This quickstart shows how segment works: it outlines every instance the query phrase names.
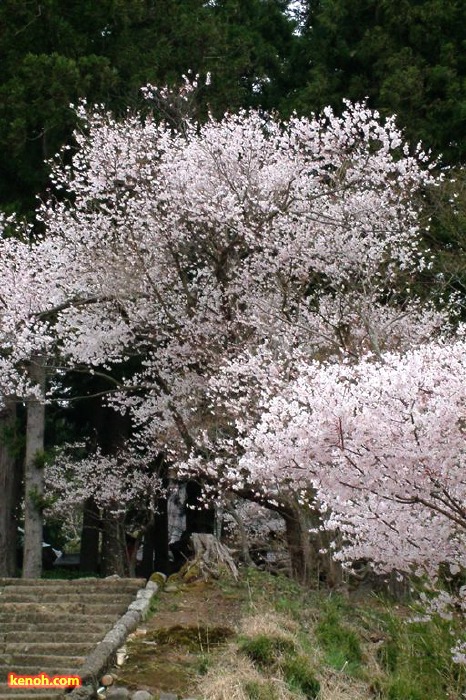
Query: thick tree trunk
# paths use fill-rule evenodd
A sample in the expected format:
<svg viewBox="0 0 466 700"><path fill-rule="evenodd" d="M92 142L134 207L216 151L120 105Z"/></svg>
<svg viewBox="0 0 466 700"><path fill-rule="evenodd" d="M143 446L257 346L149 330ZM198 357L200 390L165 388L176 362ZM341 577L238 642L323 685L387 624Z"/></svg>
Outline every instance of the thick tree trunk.
<svg viewBox="0 0 466 700"><path fill-rule="evenodd" d="M321 524L319 511L307 509L290 499L282 512L285 521L287 542L291 560L292 576L303 583L312 583L318 586L322 584L332 588L341 583L342 573L340 564L332 559L330 552L326 553L321 552L328 549L329 539L328 534L320 532L319 525Z"/></svg>
<svg viewBox="0 0 466 700"><path fill-rule="evenodd" d="M45 381L46 371L43 358L37 357L31 362L30 373L30 378L40 389L40 399L32 398L27 403L26 451L24 480L25 482L25 509L23 578L40 578L42 571L43 506L44 484L44 470L43 457L44 451L45 399Z"/></svg>
<svg viewBox="0 0 466 700"><path fill-rule="evenodd" d="M7 401L3 410L0 414L0 577L14 577L16 572L16 554L17 532L16 509L18 497L19 481L14 452L14 436L16 420L16 411L15 402Z"/></svg>
<svg viewBox="0 0 466 700"><path fill-rule="evenodd" d="M235 563L229 551L213 534L201 533L192 533L191 538L194 550L194 559L186 563L182 570L184 578L189 580L194 570L197 578L200 574L206 579L212 576L216 578L227 572L233 575L236 580L238 579L238 571Z"/></svg>
<svg viewBox="0 0 466 700"><path fill-rule="evenodd" d="M103 523L102 557L101 566L103 576L117 575L121 577L127 576L126 561L126 543L123 519L108 512L104 514Z"/></svg>
<svg viewBox="0 0 466 700"><path fill-rule="evenodd" d="M290 502L281 512L285 522L287 544L291 562L291 571L293 578L303 583L309 583L316 575L316 563L310 540L309 529L305 517L298 505Z"/></svg>
<svg viewBox="0 0 466 700"><path fill-rule="evenodd" d="M96 504L93 498L88 498L84 504L83 517L80 552L80 571L88 573L97 574L99 571L99 555L100 533L101 526L99 509Z"/></svg>

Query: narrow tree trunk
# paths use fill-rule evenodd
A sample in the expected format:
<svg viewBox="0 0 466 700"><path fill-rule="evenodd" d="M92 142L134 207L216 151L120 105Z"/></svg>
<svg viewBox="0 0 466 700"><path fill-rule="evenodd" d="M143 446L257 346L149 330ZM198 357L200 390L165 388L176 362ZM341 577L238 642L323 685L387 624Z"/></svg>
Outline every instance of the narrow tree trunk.
<svg viewBox="0 0 466 700"><path fill-rule="evenodd" d="M337 552L339 545L339 537L326 531L320 531L311 537L315 541L318 563L318 572L319 580L328 588L334 588L342 585L344 580L342 564L332 556L332 550L330 546L331 542L336 540Z"/></svg>
<svg viewBox="0 0 466 700"><path fill-rule="evenodd" d="M84 505L80 552L80 571L83 572L96 574L99 570L99 544L101 523L99 510L93 498L88 498Z"/></svg>
<svg viewBox="0 0 466 700"><path fill-rule="evenodd" d="M148 579L155 570L154 566L155 544L155 525L154 518L152 518L144 533L143 549L143 553L141 567L141 574Z"/></svg>
<svg viewBox="0 0 466 700"><path fill-rule="evenodd" d="M25 483L25 509L23 578L40 578L42 571L42 554L43 520L42 516L44 488L44 469L43 458L44 448L45 400L45 365L42 357L35 357L31 363L30 372L30 378L40 389L40 399L30 398L27 405L26 450L24 479Z"/></svg>
<svg viewBox="0 0 466 700"><path fill-rule="evenodd" d="M116 574L123 577L128 575L128 560L126 548L125 523L125 515L119 516L108 511L104 511L102 521L101 573L105 576ZM123 416L116 411L104 405L103 400L99 399L94 425L102 451L104 455L114 455L122 448L129 433L129 419L127 415Z"/></svg>
<svg viewBox="0 0 466 700"><path fill-rule="evenodd" d="M155 559L154 564L155 570L168 575L170 571L168 540L168 523L167 500L164 496L163 498L158 499L157 508L154 518L154 539Z"/></svg>
<svg viewBox="0 0 466 700"><path fill-rule="evenodd" d="M14 402L8 400L3 410L0 414L0 577L13 577L16 572L16 554L17 532L16 510L18 491L18 480L14 450L14 435L16 419L16 408Z"/></svg>

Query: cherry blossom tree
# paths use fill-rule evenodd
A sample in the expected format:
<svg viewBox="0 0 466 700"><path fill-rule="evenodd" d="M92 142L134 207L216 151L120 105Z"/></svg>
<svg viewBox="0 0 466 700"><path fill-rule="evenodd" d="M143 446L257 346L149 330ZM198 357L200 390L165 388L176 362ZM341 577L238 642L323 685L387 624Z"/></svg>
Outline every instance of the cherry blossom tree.
<svg viewBox="0 0 466 700"><path fill-rule="evenodd" d="M93 500L102 515L104 534L115 540L108 545L107 558L125 553L125 559L118 563L118 571L135 576L135 557L145 531L157 509L159 499L164 493L160 476L157 469L145 468L136 452L132 458L128 450L120 457L118 453L110 455L102 454L100 449L90 454L86 454L85 445L76 444L62 449L53 462L46 466L45 476L49 503L48 514L63 517L71 512L82 511L89 498ZM125 537L127 532L132 532L136 542L131 552L127 549Z"/></svg>
<svg viewBox="0 0 466 700"><path fill-rule="evenodd" d="M235 471L236 481L245 475L268 493L276 491L278 499L284 484L295 490L304 507L312 493L313 503L318 502L319 519L315 526L317 536L328 532L332 557L348 566L362 560L370 563L376 572L385 573L395 571L421 578L435 598L421 596L430 611L451 620L452 614L464 614L466 588L457 583L448 594L441 588L444 577L452 581L465 570L466 504L465 453L465 338L463 329L452 337L441 337L401 353L386 352L381 360L369 354L356 362L302 362L291 380L278 386L272 371L262 393L263 401L260 417L254 425L238 420L239 443L242 453ZM453 651L455 662L465 664L465 642L459 639Z"/></svg>
<svg viewBox="0 0 466 700"><path fill-rule="evenodd" d="M1 366L0 397L9 422L14 421L16 401L23 401L27 407L26 448L24 477L25 499L25 544L23 572L25 576L37 576L41 569L42 541L41 500L43 496L43 475L45 378L47 358L53 352L54 338L51 332L48 315L61 300L59 289L48 277L46 251L39 245L30 244L27 229L21 238L2 233L0 240L0 277L1 281L0 302L0 330ZM5 491L5 511L12 526L8 528L8 535L16 540L16 532L12 532L15 522L13 515L14 495L11 485L17 482L14 459L5 464L5 484L10 487ZM18 228L17 235L22 234Z"/></svg>
<svg viewBox="0 0 466 700"><path fill-rule="evenodd" d="M425 571L434 579L442 563L449 563L454 573L465 566L464 545L466 483L464 479L465 340L462 336L453 340L432 341L404 353L386 353L382 362L366 356L357 363L303 363L292 381L267 400L260 420L241 440L245 452L238 462L260 483L291 480L298 490L312 483L321 504L323 527L343 533L345 545L334 555L349 562L367 557L383 570Z"/></svg>
<svg viewBox="0 0 466 700"><path fill-rule="evenodd" d="M437 183L429 159L420 147L409 150L392 118L384 122L363 104L347 106L341 118L326 109L321 117L292 118L286 123L256 112L231 115L199 125L185 118L181 127L130 114L121 122L99 109L79 108L82 122L71 164L56 163L53 173L55 189L63 195L44 204L40 213L50 237L66 250L68 279L76 281L72 299L84 294L93 304L67 304L54 319L64 355L110 373L111 363L131 361L131 367L112 396L112 406L132 417L133 447L147 466L162 452L176 469L196 470L218 486L257 493L272 506L285 491L296 503L296 481L273 470L274 482L266 497L258 484L270 483L263 473L253 471L243 457L246 436L261 425L261 415L299 376L303 367L349 367L368 355L380 363L387 352L403 351L427 341L444 327L448 316L433 292L428 302L415 293L417 276L429 265L429 254L421 247L422 190ZM303 474L303 484L315 491L314 481Z"/></svg>
<svg viewBox="0 0 466 700"><path fill-rule="evenodd" d="M33 240L29 229L6 219L7 229L0 238L0 318L0 362L1 366L0 395L6 424L14 423L15 405L19 402L25 404L27 413L25 443L24 486L24 544L23 577L36 577L40 575L42 563L42 512L44 508L44 434L46 403L54 398L58 383L52 379L57 369L76 367L78 354L80 364L87 364L86 345L74 350L73 357L67 350L67 342L71 329L60 316L73 307L78 315L85 317L84 307L94 303L111 304L91 288L85 278L73 277L72 261L75 251L63 245L61 238L53 235ZM7 549L16 538L13 513L14 503L13 485L17 483L14 460L5 458L5 510L7 523L12 523L7 532L9 540L1 548L3 560L7 561ZM111 316L108 312L107 318L101 320L101 332L105 334L105 323L111 323ZM11 562L8 558L8 570L5 562L5 573L13 574ZM87 329L87 338L92 337L93 327Z"/></svg>

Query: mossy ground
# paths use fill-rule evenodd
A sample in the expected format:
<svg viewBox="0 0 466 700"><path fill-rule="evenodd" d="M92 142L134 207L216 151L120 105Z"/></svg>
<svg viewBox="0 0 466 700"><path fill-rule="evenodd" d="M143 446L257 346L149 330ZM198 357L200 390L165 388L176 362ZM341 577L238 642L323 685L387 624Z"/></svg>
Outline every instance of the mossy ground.
<svg viewBox="0 0 466 700"><path fill-rule="evenodd" d="M128 645L128 659L119 674L119 683L132 687L147 688L157 696L157 691L175 692L181 696L200 697L210 700L354 700L459 700L466 691L466 675L464 670L453 663L450 650L454 642L450 623L440 619L413 623L414 611L411 607L396 605L376 596L369 596L356 602L338 594L305 590L288 579L248 570L237 583L229 579L186 583L179 579L171 580L155 600L152 617L133 636ZM454 634L462 634L460 620Z"/></svg>

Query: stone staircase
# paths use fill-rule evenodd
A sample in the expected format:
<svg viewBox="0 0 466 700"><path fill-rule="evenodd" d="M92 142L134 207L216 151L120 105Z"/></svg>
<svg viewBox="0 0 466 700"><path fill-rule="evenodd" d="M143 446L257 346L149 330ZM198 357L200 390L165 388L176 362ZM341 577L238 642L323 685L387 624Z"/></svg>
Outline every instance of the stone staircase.
<svg viewBox="0 0 466 700"><path fill-rule="evenodd" d="M0 579L0 700L56 700L63 694L63 690L24 687L10 688L7 683L8 674L35 676L43 673L51 677L58 675L76 676L86 657L104 637L135 599L137 592L147 583L142 579L121 579L112 577L107 579L79 579L70 581L19 579Z"/></svg>

